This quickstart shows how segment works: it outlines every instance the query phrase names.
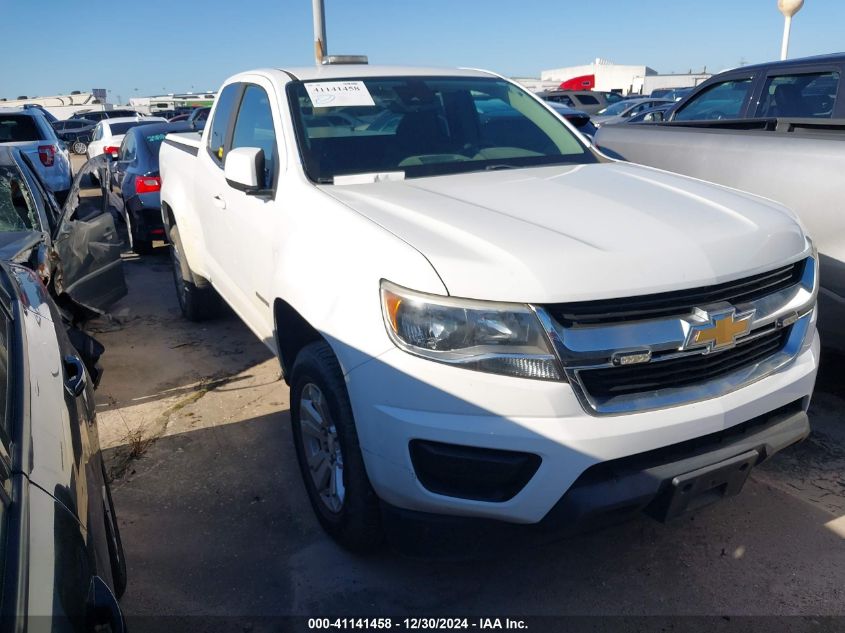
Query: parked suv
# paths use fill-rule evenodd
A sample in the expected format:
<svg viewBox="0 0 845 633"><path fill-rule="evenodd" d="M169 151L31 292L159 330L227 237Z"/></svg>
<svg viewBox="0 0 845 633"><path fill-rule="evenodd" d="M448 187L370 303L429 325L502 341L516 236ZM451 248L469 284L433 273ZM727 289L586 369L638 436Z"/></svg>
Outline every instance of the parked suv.
<svg viewBox="0 0 845 633"><path fill-rule="evenodd" d="M543 522L578 531L646 511L665 520L740 490L753 467L809 434L808 404L818 365L815 305L818 285L816 252L790 210L764 199L657 170L610 160L590 147L549 105L509 80L481 71L327 64L318 67L260 70L238 74L223 83L204 133L169 134L160 150L162 215L169 234L178 301L187 319L211 318L219 294L278 357L290 391L291 430L306 491L321 525L343 544L356 549L373 548L381 538L382 522L393 517L488 519L527 524Z"/></svg>
<svg viewBox="0 0 845 633"><path fill-rule="evenodd" d="M65 145L58 137L50 124L38 108L19 109L15 108L0 108L0 144L14 146L31 159L32 164L49 190L53 192L60 201L64 201L70 189L72 178L69 155Z"/></svg>

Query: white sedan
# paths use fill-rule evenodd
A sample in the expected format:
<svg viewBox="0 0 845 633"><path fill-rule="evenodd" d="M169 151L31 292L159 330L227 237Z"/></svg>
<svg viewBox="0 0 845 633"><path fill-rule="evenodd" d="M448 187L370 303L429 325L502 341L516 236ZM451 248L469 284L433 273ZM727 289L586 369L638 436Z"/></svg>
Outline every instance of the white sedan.
<svg viewBox="0 0 845 633"><path fill-rule="evenodd" d="M107 119L100 121L96 126L92 134L92 141L88 144L87 153L88 160L102 154L109 154L116 157L125 133L131 128L140 125L167 122L163 117L132 116Z"/></svg>

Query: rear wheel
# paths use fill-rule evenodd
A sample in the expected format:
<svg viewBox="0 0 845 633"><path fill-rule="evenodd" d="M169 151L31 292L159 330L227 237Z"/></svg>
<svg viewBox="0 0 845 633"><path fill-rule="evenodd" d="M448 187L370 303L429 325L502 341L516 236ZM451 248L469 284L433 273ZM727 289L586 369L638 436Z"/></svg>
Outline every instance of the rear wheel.
<svg viewBox="0 0 845 633"><path fill-rule="evenodd" d="M369 551L375 549L383 539L378 499L367 476L344 380L337 360L328 344L321 340L306 346L297 356L291 375L291 414L293 439L301 472L309 499L320 523L326 532L342 545L353 551Z"/></svg>
<svg viewBox="0 0 845 633"><path fill-rule="evenodd" d="M86 154L87 149L87 145L85 142L77 140L78 141L73 142L71 146L71 151L78 155L82 155Z"/></svg>
<svg viewBox="0 0 845 633"><path fill-rule="evenodd" d="M215 317L219 307L219 299L214 290L206 280L192 273L184 256L184 252L177 227L174 225L170 230L170 250L174 280L178 302L183 316L190 321L199 321Z"/></svg>

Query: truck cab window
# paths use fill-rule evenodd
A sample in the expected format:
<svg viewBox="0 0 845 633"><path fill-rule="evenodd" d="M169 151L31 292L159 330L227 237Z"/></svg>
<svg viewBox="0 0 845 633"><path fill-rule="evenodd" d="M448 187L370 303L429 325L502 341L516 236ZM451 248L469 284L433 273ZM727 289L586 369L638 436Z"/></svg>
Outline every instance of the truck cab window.
<svg viewBox="0 0 845 633"><path fill-rule="evenodd" d="M802 74L771 76L766 80L757 109L756 117L831 118L839 85L839 72L820 72Z"/></svg>
<svg viewBox="0 0 845 633"><path fill-rule="evenodd" d="M241 88L241 83L234 83L227 86L222 90L218 98L208 138L207 150L211 156L222 168L228 131L232 113L236 105L236 101Z"/></svg>
<svg viewBox="0 0 845 633"><path fill-rule="evenodd" d="M262 186L266 188L272 188L274 179L276 159L276 137L268 95L263 89L255 85L248 85L245 89L235 124L232 142L232 149L240 147L256 147L262 149L264 153L264 182Z"/></svg>
<svg viewBox="0 0 845 633"><path fill-rule="evenodd" d="M749 95L753 80L749 77L738 79L730 80L715 84L696 95L679 110L674 119L679 121L712 120L739 118Z"/></svg>

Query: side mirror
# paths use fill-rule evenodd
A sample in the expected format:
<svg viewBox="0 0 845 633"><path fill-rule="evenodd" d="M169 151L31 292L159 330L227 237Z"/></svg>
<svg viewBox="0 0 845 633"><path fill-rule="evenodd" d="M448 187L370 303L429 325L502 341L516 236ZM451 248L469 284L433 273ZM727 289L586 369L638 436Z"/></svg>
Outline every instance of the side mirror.
<svg viewBox="0 0 845 633"><path fill-rule="evenodd" d="M265 192L262 188L262 183L265 159L263 149L252 147L241 147L230 150L225 158L224 175L228 184L233 188L251 195L259 195Z"/></svg>

